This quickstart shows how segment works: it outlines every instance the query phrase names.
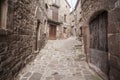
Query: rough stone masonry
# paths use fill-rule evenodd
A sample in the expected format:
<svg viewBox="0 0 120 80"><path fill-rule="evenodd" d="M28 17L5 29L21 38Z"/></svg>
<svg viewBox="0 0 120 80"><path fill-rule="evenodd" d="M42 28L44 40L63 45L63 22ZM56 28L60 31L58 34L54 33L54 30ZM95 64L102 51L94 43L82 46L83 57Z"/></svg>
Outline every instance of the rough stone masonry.
<svg viewBox="0 0 120 80"><path fill-rule="evenodd" d="M83 29L84 38L85 50L87 57L87 59L88 63L92 64L92 68L105 79L115 80L119 80L120 78L119 73L120 75L120 46L119 42L120 30L120 0L80 0L82 1L81 6L82 4L82 12L83 26L82 24L84 31ZM107 50L103 50L102 48L103 47ZM94 64L94 68L93 66ZM106 79L105 77L106 75ZM97 68L99 69L96 69Z"/></svg>
<svg viewBox="0 0 120 80"><path fill-rule="evenodd" d="M1 3L1 4L5 5L1 7L0 6L1 10L6 6L7 10L7 14L6 27L2 28L1 26L0 28L0 80L14 80L15 78L18 74L21 69L28 63L32 60L34 59L37 54L38 53L34 53L34 44L35 40L34 37L35 33L34 29L35 23L35 14L36 0L2 0ZM43 42L45 38L42 37ZM43 44L42 40L41 43ZM0 25L2 26L4 25ZM7 3L4 3L5 2Z"/></svg>

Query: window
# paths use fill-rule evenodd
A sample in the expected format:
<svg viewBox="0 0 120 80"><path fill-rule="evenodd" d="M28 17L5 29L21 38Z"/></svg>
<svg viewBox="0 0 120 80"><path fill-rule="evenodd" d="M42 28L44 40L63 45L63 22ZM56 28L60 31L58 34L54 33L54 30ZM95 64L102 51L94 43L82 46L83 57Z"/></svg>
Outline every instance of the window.
<svg viewBox="0 0 120 80"><path fill-rule="evenodd" d="M0 28L5 29L6 28L7 16L7 11L8 5L7 4L7 0L0 0Z"/></svg>
<svg viewBox="0 0 120 80"><path fill-rule="evenodd" d="M63 33L66 33L66 29L68 28L64 27L63 29Z"/></svg>
<svg viewBox="0 0 120 80"><path fill-rule="evenodd" d="M80 36L82 36L82 27L80 27L80 33L81 31Z"/></svg>
<svg viewBox="0 0 120 80"><path fill-rule="evenodd" d="M46 2L45 7L47 11L48 7L48 6Z"/></svg>
<svg viewBox="0 0 120 80"><path fill-rule="evenodd" d="M67 9L67 4L66 7Z"/></svg>
<svg viewBox="0 0 120 80"><path fill-rule="evenodd" d="M79 21L80 23L82 20L82 18L80 18Z"/></svg>
<svg viewBox="0 0 120 80"><path fill-rule="evenodd" d="M64 15L64 22L66 22L66 15Z"/></svg>
<svg viewBox="0 0 120 80"><path fill-rule="evenodd" d="M80 10L80 15L82 13Z"/></svg>
<svg viewBox="0 0 120 80"><path fill-rule="evenodd" d="M76 28L74 29L76 34L77 31Z"/></svg>
<svg viewBox="0 0 120 80"><path fill-rule="evenodd" d="M58 8L57 8L53 6L52 17L53 15L53 20L58 21Z"/></svg>

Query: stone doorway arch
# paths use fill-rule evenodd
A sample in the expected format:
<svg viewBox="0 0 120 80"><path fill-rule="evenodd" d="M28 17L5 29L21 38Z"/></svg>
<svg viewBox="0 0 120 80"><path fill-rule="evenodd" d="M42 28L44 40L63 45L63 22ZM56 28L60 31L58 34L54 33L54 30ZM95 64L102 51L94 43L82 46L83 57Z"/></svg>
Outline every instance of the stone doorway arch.
<svg viewBox="0 0 120 80"><path fill-rule="evenodd" d="M103 76L101 77L108 78L109 74L109 67L108 52L108 38L107 36L108 32L107 27L108 29L108 12L106 11L98 11L97 13L92 16L89 23L90 39L90 63L96 67L95 71L96 69L96 72L98 68L98 71L101 71L99 72L100 74L101 75Z"/></svg>

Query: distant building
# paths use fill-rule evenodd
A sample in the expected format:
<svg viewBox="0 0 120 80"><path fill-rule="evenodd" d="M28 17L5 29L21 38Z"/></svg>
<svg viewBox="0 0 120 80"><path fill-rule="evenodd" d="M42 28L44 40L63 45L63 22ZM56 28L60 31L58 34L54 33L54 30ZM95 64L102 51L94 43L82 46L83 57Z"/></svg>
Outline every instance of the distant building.
<svg viewBox="0 0 120 80"><path fill-rule="evenodd" d="M70 22L72 22L72 26L74 26L75 30L75 34L74 32L75 36L79 37L82 36L82 25L81 27L82 23L82 19L81 12L82 12L81 7L81 0L77 0L75 7L71 13L72 14L70 15L75 17L72 19L75 19ZM73 22L74 22L74 23L73 24Z"/></svg>
<svg viewBox="0 0 120 80"><path fill-rule="evenodd" d="M67 27L69 27L69 14L70 6L67 1L68 0L44 0L46 1L47 11L48 18L47 22L48 22L47 32L49 39L60 39L68 37L67 36Z"/></svg>
<svg viewBox="0 0 120 80"><path fill-rule="evenodd" d="M70 26L70 36L76 36L77 32L76 33L77 26L75 24L75 14L74 9L70 14L70 23L71 21Z"/></svg>
<svg viewBox="0 0 120 80"><path fill-rule="evenodd" d="M77 0L75 7L71 13L70 12L71 16L71 26L72 32L71 32L73 36L77 36L78 37L82 35L82 28L81 23L82 25L82 21L81 10L82 12L81 7L81 0Z"/></svg>

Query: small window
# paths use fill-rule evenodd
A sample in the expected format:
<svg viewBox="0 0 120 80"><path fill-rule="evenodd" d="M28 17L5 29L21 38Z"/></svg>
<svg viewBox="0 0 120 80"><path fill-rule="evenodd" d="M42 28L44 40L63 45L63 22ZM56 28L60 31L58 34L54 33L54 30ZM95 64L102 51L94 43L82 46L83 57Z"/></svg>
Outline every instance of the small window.
<svg viewBox="0 0 120 80"><path fill-rule="evenodd" d="M67 9L67 4L66 7Z"/></svg>
<svg viewBox="0 0 120 80"><path fill-rule="evenodd" d="M66 33L66 29L68 28L64 27L63 29L63 33Z"/></svg>
<svg viewBox="0 0 120 80"><path fill-rule="evenodd" d="M82 18L80 18L79 21L80 23L82 20Z"/></svg>
<svg viewBox="0 0 120 80"><path fill-rule="evenodd" d="M0 0L0 28L5 29L6 28L7 16L7 9L8 7L7 0Z"/></svg>
<svg viewBox="0 0 120 80"><path fill-rule="evenodd" d="M76 28L75 27L75 32L77 32Z"/></svg>
<svg viewBox="0 0 120 80"><path fill-rule="evenodd" d="M80 14L82 13L81 11Z"/></svg>
<svg viewBox="0 0 120 80"><path fill-rule="evenodd" d="M44 24L46 24L46 22L48 21L44 20Z"/></svg>
<svg viewBox="0 0 120 80"><path fill-rule="evenodd" d="M47 11L48 7L48 6L46 2L45 7Z"/></svg>
<svg viewBox="0 0 120 80"><path fill-rule="evenodd" d="M74 28L74 26L71 26L71 28Z"/></svg>
<svg viewBox="0 0 120 80"><path fill-rule="evenodd" d="M82 27L80 27L80 33L81 31L80 35L82 36Z"/></svg>
<svg viewBox="0 0 120 80"><path fill-rule="evenodd" d="M64 15L64 22L66 22L66 15Z"/></svg>

